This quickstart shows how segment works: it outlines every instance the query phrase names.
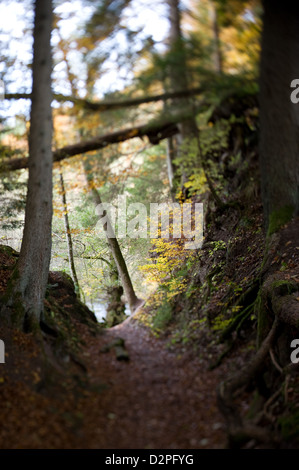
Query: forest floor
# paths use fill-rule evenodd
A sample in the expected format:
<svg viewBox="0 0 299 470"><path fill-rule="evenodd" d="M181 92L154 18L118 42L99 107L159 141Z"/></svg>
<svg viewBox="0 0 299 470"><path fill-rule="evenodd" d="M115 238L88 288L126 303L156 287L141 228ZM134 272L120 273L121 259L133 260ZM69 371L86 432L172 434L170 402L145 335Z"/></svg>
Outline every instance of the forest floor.
<svg viewBox="0 0 299 470"><path fill-rule="evenodd" d="M90 375L96 380L103 380L109 387L103 392L101 401L102 409L98 411L97 421L100 425L93 436L93 446L99 445L106 448L175 449L214 448L224 448L226 439L223 419L217 407L216 398L216 391L220 378L220 371L207 371L207 364L192 355L191 351L168 350L166 339L157 339L147 329L136 322L126 322L107 331L104 338L106 343L111 344L120 337L124 339L129 360L117 360L115 352L112 347L108 352L99 354L99 344L96 339L88 345L87 351L89 355ZM102 430L106 429L104 436Z"/></svg>
<svg viewBox="0 0 299 470"><path fill-rule="evenodd" d="M218 409L216 399L217 386L228 372L226 362L213 371L209 370L209 358L198 354L191 345L173 345L167 332L159 337L133 316L121 324L109 329L100 327L90 311L77 299L72 285L62 273L50 273L47 299L45 305L48 311L47 324L50 328L39 337L10 327L1 322L0 338L5 344L5 363L0 363L0 449L66 449L173 449L222 448L226 446L226 434L223 418ZM9 248L0 246L0 293L5 290L18 254Z"/></svg>
<svg viewBox="0 0 299 470"><path fill-rule="evenodd" d="M65 371L57 369L54 374L44 373L41 361L41 351L33 336L14 331L11 341L6 342L6 363L0 365L0 398L1 402L0 419L0 448L43 448L152 449L178 449L223 448L227 445L223 419L216 404L216 389L221 378L226 372L223 367L213 371L207 371L207 363L192 354L191 350L170 350L167 346L167 338L161 339L154 337L149 330L134 320L96 334L91 334L88 328L83 325L79 326L85 344L81 350L80 359L74 367L67 365ZM125 342L125 349L130 358L117 359L115 347L111 347L120 336ZM1 328L0 337L6 336L10 333Z"/></svg>
<svg viewBox="0 0 299 470"><path fill-rule="evenodd" d="M110 329L100 327L92 313L77 298L71 281L62 273L50 273L45 306L45 323L40 337L0 324L0 338L5 344L5 364L0 363L0 449L220 449L228 446L225 422L218 408L216 394L220 383L247 365L256 352L256 320L254 315L249 316L233 337L233 348L223 357L228 345L217 340L212 320L219 317L225 328L225 317L219 315L219 305L230 299L230 307L241 303L235 289L245 291L259 273L263 249L263 234L260 228L261 220L253 204L238 234L231 246L224 227L236 227L236 211L230 211L230 218L225 213L212 240L207 237L207 247L200 261L191 271L193 296L183 296L175 302L172 325L167 325L159 335L140 321L140 317L153 314L150 305L144 305L138 321L135 316ZM285 439L291 442L281 442L281 447L297 448L298 422L299 377L290 377L283 386L279 372L275 371L278 384L271 397L251 407L253 388L243 390L237 399L242 415L264 413L265 403L272 407L261 423L262 427L280 429L282 422ZM295 220L283 230L280 243L271 262L271 269L288 279L298 279L298 256L297 237L299 220ZM18 257L17 253L7 247L0 246L0 295L4 292ZM200 281L200 274L206 279L212 271L214 278L210 285ZM215 245L219 239L229 244L229 251ZM226 259L223 272L215 271ZM180 341L174 340L176 331L181 332ZM251 441L244 446L256 447L256 443ZM211 326L201 320L210 317ZM253 300L250 296L246 301L249 306ZM267 366L270 371L271 363L269 357ZM181 331L188 323L190 329Z"/></svg>
<svg viewBox="0 0 299 470"><path fill-rule="evenodd" d="M220 383L248 364L255 352L256 337L253 319L248 318L248 325L244 323L234 339L234 348L219 362L227 346L217 341L211 328L200 320L200 316L208 316L202 307L198 288L192 298L183 297L176 305L177 321L182 321L184 311L197 317L196 330L191 330L178 342L174 340L173 330L180 324L168 325L159 335L134 316L117 326L109 329L100 326L91 312L77 298L72 284L64 274L51 272L45 304L46 315L41 337L5 326L1 320L0 338L5 344L5 364L0 363L0 449L216 449L227 448L227 431L223 417L218 408L216 394ZM243 237L229 259L226 267L228 275L231 269L239 286L244 276L254 276L259 267L262 235L255 225L252 232L246 229L247 238ZM281 389L281 384L270 399L273 413L270 417L278 427L281 412L284 419L285 435L290 437L290 446L296 447L292 440L298 429L298 377L289 378L288 385ZM298 265L298 253L291 247L297 245L297 221L293 221L281 239L282 246L271 264L272 269L283 260L282 271L286 279ZM0 247L0 294L4 292L19 254L6 247ZM210 316L231 287L223 273L210 299ZM252 412L250 395L254 389L243 391L237 400L243 415ZM247 255L246 260L235 267L235 258L243 252L243 243L258 247ZM221 261L225 250L212 251L210 258L202 261L204 266ZM142 316L152 314L149 305L142 307ZM269 426L268 421L262 421L263 426ZM249 442L248 447L257 446ZM199 282L197 275L194 282Z"/></svg>

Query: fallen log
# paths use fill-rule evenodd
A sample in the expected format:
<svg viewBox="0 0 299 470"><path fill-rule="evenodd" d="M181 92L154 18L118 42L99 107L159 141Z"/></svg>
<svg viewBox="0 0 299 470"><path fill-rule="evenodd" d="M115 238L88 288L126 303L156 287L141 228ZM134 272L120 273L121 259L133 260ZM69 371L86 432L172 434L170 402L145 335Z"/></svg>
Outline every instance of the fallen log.
<svg viewBox="0 0 299 470"><path fill-rule="evenodd" d="M70 157L82 154L88 152L102 149L112 144L123 142L130 139L138 137L141 138L148 137L149 141L154 145L159 143L159 141L172 136L179 132L178 128L175 122L168 121L170 122L148 124L129 128L107 134L85 141L69 145L53 151L53 161L58 162ZM8 159L1 162L0 169L0 173L24 169L28 167L28 158L25 157ZM183 120L181 116L178 120L179 121Z"/></svg>

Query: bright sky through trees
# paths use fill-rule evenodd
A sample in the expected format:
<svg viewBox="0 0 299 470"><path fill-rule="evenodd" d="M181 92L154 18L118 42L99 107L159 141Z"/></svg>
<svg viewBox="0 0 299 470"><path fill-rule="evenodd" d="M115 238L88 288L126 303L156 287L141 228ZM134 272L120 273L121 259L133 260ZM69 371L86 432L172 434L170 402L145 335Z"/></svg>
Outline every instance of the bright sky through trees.
<svg viewBox="0 0 299 470"><path fill-rule="evenodd" d="M27 64L31 62L32 46L32 38L30 31L33 15L30 1L27 6L23 3L15 1L1 1L0 6L0 44L2 51L8 58L15 59L17 64L22 64L22 71L18 66L7 75L4 61L0 66L0 75L5 81L7 92L11 93L30 90L31 84L31 74ZM132 0L131 5L125 9L122 24L139 33L135 47L141 47L142 42L146 37L150 37L157 43L157 47L161 50L168 28L166 5L162 0L154 0L150 2L142 0ZM131 77L131 71L125 68L117 69L115 49L120 50L126 48L124 32L121 31L114 36L115 46L108 40L104 42L103 47L111 48L111 55L104 68L105 72L98 82L96 89L99 95L122 88L127 79ZM62 18L59 23L61 36L64 40L76 35L93 10L92 6L78 0L59 3L54 11ZM59 77L62 82L59 88L63 88L64 72L65 65L59 55L54 56L54 79ZM75 51L69 56L75 67L80 65L78 55ZM52 43L54 47L59 43L58 34L54 31L52 37ZM10 113L14 114L14 109L19 109L19 104L9 103Z"/></svg>

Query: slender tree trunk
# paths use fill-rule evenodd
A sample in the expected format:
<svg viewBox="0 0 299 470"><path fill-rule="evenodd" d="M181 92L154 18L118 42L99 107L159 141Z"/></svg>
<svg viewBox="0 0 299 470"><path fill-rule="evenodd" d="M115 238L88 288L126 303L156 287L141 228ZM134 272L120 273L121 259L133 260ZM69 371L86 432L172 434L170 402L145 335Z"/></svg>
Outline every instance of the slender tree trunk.
<svg viewBox="0 0 299 470"><path fill-rule="evenodd" d="M290 98L291 90L290 85L292 80L299 77L299 10L297 4L289 0L282 1L276 0L264 0L264 23L262 39L261 73L260 78L260 119L261 125L260 148L260 161L262 196L267 227L270 234L276 231L294 215L299 213L299 105L291 102Z"/></svg>
<svg viewBox="0 0 299 470"><path fill-rule="evenodd" d="M170 26L168 38L169 56L169 79L171 91L176 92L182 90L188 90L189 86L189 82L187 74L187 63L184 42L181 27L180 0L167 0L169 21ZM197 129L196 121L193 117L192 106L188 97L179 100L173 99L172 104L173 107L179 107L188 117L178 124L179 132L176 137L177 143L177 147L172 146L171 151L168 156L168 167L173 169L173 160L170 160L170 157L175 158L178 156L183 156L188 153L189 144L192 138L196 137ZM182 186L187 180L183 165L181 165L181 181L178 180L178 176L175 171L172 180L173 187L180 185Z"/></svg>
<svg viewBox="0 0 299 470"><path fill-rule="evenodd" d="M51 73L52 67L50 42L52 22L52 0L36 0L35 7L34 41L33 54L33 78L32 101L30 121L29 150L29 175L25 217L25 223L20 255L12 280L6 295L6 304L1 313L5 312L10 317L10 321L21 328L31 328L39 322L42 313L48 276L51 252L52 193L52 121L51 104L52 100L51 81Z"/></svg>
<svg viewBox="0 0 299 470"><path fill-rule="evenodd" d="M136 296L134 289L128 270L126 263L121 251L117 238L114 233L114 237L107 236L107 241L114 259L121 282L128 302L132 313L144 302ZM93 179L88 163L85 161L83 162L87 184L93 199L96 206L102 204L102 201L100 195L93 185ZM108 218L107 227L107 232L111 234L114 232Z"/></svg>
<svg viewBox="0 0 299 470"><path fill-rule="evenodd" d="M174 146L173 137L169 137L167 140L167 151L166 155L167 161L167 170L169 183L171 195L173 199L174 197L174 170L174 166L173 162L174 158Z"/></svg>
<svg viewBox="0 0 299 470"><path fill-rule="evenodd" d="M62 202L63 205L64 221L66 235L68 252L69 265L72 279L74 283L76 295L80 298L80 287L77 275L74 259L73 245L71 231L69 222L68 211L68 207L66 197L66 192L64 182L63 173L61 165L60 166L59 171L60 183Z"/></svg>
<svg viewBox="0 0 299 470"><path fill-rule="evenodd" d="M171 92L177 92L189 89L189 82L188 78L186 53L185 48L181 25L180 0L167 0L169 21L170 25L168 37L169 57L169 75ZM182 140L196 134L197 127L194 119L192 116L192 108L189 97L178 99L173 98L173 105L177 105L181 109L191 116L183 120L179 125Z"/></svg>
<svg viewBox="0 0 299 470"><path fill-rule="evenodd" d="M214 68L217 73L222 74L223 70L223 62L221 46L220 37L219 26L217 8L215 4L214 0L212 0L211 5L211 15L212 27L214 43L214 52L213 56Z"/></svg>

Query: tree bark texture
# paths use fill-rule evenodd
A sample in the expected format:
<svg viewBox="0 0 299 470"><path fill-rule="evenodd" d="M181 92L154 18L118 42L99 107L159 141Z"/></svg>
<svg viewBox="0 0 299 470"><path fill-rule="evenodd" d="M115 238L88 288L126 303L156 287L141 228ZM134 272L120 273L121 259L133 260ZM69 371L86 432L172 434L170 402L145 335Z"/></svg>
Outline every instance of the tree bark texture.
<svg viewBox="0 0 299 470"><path fill-rule="evenodd" d="M223 62L221 46L219 26L217 7L214 0L212 0L211 3L211 17L213 37L213 43L214 48L213 55L213 59L215 72L219 73L217 74L222 74L223 70Z"/></svg>
<svg viewBox="0 0 299 470"><path fill-rule="evenodd" d="M25 217L25 223L20 255L12 282L11 292L6 306L15 308L17 300L21 302L23 312L17 316L16 322L20 327L24 327L24 323L35 324L39 322L42 312L48 276L51 252L52 193L52 119L51 104L52 100L51 81L52 60L50 43L52 22L52 0L36 0L35 7L34 39L33 54L33 78L32 101L30 121L29 150L29 157L28 161L29 175Z"/></svg>
<svg viewBox="0 0 299 470"><path fill-rule="evenodd" d="M260 146L260 162L262 195L266 224L270 234L276 231L294 215L299 213L299 104L293 104L290 98L291 90L290 85L292 80L299 77L299 10L295 2L288 0L282 2L278 0L264 0L264 20L262 40L261 68L260 79L260 121L261 125Z"/></svg>

